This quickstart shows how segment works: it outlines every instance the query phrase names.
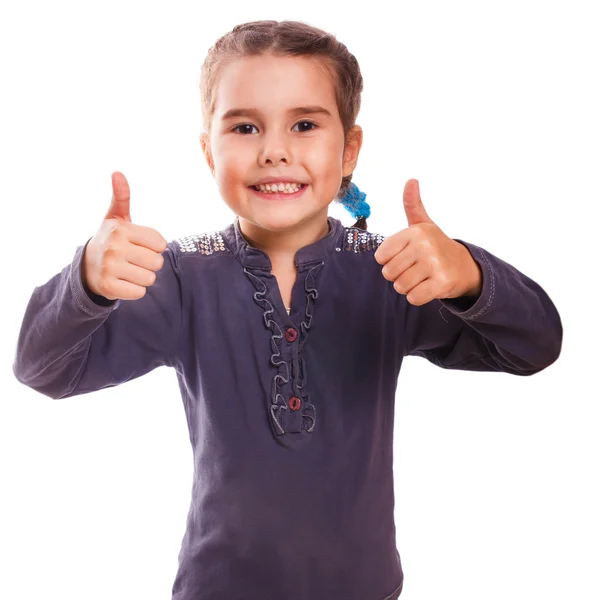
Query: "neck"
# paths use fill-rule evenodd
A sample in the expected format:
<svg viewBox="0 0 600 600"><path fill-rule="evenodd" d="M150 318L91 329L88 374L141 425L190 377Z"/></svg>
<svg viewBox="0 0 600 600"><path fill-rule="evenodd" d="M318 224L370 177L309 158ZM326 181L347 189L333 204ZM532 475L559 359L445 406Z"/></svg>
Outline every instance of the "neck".
<svg viewBox="0 0 600 600"><path fill-rule="evenodd" d="M329 232L329 224L327 218L327 212L317 218L301 224L291 230L278 231L274 232L265 229L245 219L238 217L240 228L244 236L253 246L267 254L270 258L273 264L293 263L297 251L301 248L311 244L326 236Z"/></svg>

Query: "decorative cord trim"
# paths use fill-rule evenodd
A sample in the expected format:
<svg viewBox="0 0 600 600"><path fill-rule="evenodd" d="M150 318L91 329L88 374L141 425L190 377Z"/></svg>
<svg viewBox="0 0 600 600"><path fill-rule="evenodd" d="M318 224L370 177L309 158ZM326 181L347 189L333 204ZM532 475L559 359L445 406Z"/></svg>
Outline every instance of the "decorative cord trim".
<svg viewBox="0 0 600 600"><path fill-rule="evenodd" d="M304 287L307 294L305 309L305 319L301 322L300 329L300 338L298 346L299 364L299 374L303 383L296 382L298 389L303 390L307 382L306 367L304 358L300 353L307 339L308 331L311 327L313 315L312 308L318 296L318 291L316 287L315 271L324 266L324 260L309 269L304 282ZM310 401L310 395L306 394L303 398L303 404L302 411L303 421L302 426L309 433L313 431L316 423L316 408ZM311 424L305 427L305 420L310 418ZM312 288L310 283L312 279Z"/></svg>
<svg viewBox="0 0 600 600"><path fill-rule="evenodd" d="M260 285L262 289L258 289L253 295L254 300L263 308L263 317L265 325L272 333L271 338L271 345L273 352L270 358L271 363L279 369L281 365L285 365L285 376L278 371L273 378L272 387L270 413L280 435L285 433L282 425L284 412L289 410L284 398L279 391L278 381L284 384L290 381L290 372L288 363L284 360L275 360L281 357L279 343L283 336L283 333L279 325L275 320L269 317L275 311L269 300L265 297L267 290L266 285L245 266L244 271L251 280L254 286ZM261 306L261 303L265 303L267 307Z"/></svg>

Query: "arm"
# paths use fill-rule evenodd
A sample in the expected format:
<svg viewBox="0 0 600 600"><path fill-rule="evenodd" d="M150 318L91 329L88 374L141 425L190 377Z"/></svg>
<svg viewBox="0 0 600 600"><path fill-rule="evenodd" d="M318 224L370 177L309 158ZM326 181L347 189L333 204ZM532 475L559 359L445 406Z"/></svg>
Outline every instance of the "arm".
<svg viewBox="0 0 600 600"><path fill-rule="evenodd" d="M479 371L501 371L516 375L531 375L542 370L558 359L561 350L563 331L560 316L554 304L541 286L509 264L477 246L457 239L461 244L465 245L481 269L483 277L481 293L475 297L465 295L454 299L433 300L418 307L405 301L404 326L405 330L404 355L420 356L443 368Z"/></svg>
<svg viewBox="0 0 600 600"><path fill-rule="evenodd" d="M92 293L84 287L82 279L83 256L89 240L85 245L78 247L72 262L43 285L35 288L26 308L18 339L13 371L20 382L53 399L65 398L116 385L138 377L162 365L173 366L173 355L182 325L182 303L179 273L174 247L170 243L163 254L165 264L156 274L156 280L143 297L136 300L110 300Z"/></svg>

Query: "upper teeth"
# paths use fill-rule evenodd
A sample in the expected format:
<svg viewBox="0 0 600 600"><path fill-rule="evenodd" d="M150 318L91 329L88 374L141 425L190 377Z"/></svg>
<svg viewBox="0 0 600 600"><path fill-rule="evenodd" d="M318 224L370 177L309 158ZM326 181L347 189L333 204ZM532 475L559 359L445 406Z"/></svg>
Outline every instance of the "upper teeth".
<svg viewBox="0 0 600 600"><path fill-rule="evenodd" d="M301 184L293 183L288 183L280 182L282 183L260 184L256 186L262 191L279 192L291 193L296 191L301 188Z"/></svg>

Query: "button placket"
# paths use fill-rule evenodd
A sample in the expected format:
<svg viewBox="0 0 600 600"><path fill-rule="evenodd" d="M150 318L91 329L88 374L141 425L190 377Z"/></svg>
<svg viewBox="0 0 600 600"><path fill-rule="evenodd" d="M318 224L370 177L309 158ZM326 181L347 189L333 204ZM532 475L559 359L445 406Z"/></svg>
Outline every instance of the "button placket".
<svg viewBox="0 0 600 600"><path fill-rule="evenodd" d="M287 312L283 313L278 308L285 308L280 292L274 295L271 277L267 274L266 269L245 267L244 271L249 277L257 291L253 294L255 302L263 309L263 319L266 327L271 332L271 364L279 370L285 366L286 373L277 373L273 376L270 403L270 414L275 435L280 436L289 433L298 433L304 431L310 433L314 430L316 419L316 408L311 402L309 395L305 389L306 377L301 351L312 323L313 315L312 309L318 295L315 278L315 271L326 263L322 261L309 267L303 282L305 303L304 316L298 328Z"/></svg>

